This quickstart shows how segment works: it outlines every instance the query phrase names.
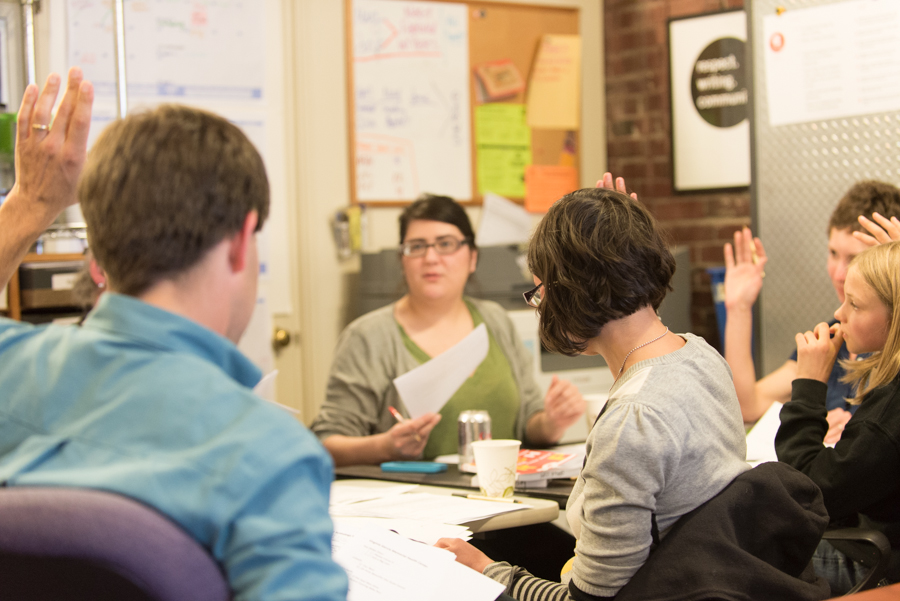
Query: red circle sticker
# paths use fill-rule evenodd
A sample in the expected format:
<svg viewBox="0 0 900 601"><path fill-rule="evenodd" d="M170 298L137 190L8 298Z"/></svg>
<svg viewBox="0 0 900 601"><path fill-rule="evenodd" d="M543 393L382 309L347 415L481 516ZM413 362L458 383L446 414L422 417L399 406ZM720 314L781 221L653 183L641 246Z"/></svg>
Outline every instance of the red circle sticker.
<svg viewBox="0 0 900 601"><path fill-rule="evenodd" d="M778 52L783 49L785 42L783 34L777 32L772 35L769 42L770 46L773 51Z"/></svg>

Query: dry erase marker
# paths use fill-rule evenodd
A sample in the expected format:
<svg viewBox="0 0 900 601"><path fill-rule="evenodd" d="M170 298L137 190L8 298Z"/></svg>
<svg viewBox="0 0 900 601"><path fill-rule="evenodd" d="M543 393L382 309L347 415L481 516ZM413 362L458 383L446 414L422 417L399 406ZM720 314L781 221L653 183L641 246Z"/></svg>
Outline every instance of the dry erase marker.
<svg viewBox="0 0 900 601"><path fill-rule="evenodd" d="M392 406L389 406L389 410L393 416L397 421L397 422L401 424L406 422L407 420L401 415L397 409ZM414 435L417 442L421 442L421 438L416 431Z"/></svg>
<svg viewBox="0 0 900 601"><path fill-rule="evenodd" d="M503 497L490 497L481 495L465 493L452 493L453 496L461 497L473 500L478 500L498 502L509 503L523 503L520 501L515 499Z"/></svg>

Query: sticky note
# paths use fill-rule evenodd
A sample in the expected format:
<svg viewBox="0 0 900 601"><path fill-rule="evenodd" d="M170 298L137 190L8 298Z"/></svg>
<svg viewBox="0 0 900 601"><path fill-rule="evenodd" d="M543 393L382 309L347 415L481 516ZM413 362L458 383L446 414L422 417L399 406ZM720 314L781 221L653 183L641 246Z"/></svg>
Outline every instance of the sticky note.
<svg viewBox="0 0 900 601"><path fill-rule="evenodd" d="M546 212L555 201L569 193L579 189L577 169L573 166L559 165L529 165L525 171L525 209L531 212Z"/></svg>
<svg viewBox="0 0 900 601"><path fill-rule="evenodd" d="M578 130L580 121L581 77L581 41L578 35L548 35L542 36L536 60L530 76L527 94L527 124L534 128Z"/></svg>

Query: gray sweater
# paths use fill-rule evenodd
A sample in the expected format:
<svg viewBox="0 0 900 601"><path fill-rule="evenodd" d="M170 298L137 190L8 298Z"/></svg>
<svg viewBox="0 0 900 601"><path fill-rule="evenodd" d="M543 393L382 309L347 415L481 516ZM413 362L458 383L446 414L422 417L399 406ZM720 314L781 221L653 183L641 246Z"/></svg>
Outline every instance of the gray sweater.
<svg viewBox="0 0 900 601"><path fill-rule="evenodd" d="M635 364L623 374L613 388L606 409L588 435L586 463L569 499L566 514L577 540L575 561L561 584L552 585L508 564L492 563L484 573L510 586L509 591L519 600L567 599L569 578L579 590L600 597L613 597L646 561L651 547L651 515L655 515L661 538L678 519L717 494L738 475L747 469L745 434L730 370L722 357L703 340L691 334L681 334L687 343L680 350Z"/></svg>
<svg viewBox="0 0 900 601"><path fill-rule="evenodd" d="M407 416L408 414L393 384L393 379L419 366L405 346L393 313L395 305L391 304L362 316L347 326L340 336L327 386L325 402L310 428L322 440L332 435L363 436L385 432L397 423L389 411L391 405ZM521 405L516 419L515 430L517 438L524 441L526 423L531 416L543 409L543 397L535 382L533 372L534 360L522 343L504 309L494 302L467 298L481 315L486 326L507 358L520 395Z"/></svg>

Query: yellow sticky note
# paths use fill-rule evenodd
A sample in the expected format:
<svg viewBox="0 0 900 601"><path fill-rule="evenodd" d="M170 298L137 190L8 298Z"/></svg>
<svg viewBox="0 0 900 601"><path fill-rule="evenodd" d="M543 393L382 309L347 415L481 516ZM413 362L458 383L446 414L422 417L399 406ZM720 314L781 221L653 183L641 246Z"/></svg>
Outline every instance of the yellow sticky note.
<svg viewBox="0 0 900 601"><path fill-rule="evenodd" d="M527 124L534 128L557 129L578 129L580 125L581 73L581 41L578 35L548 35L542 37L536 60L529 79L527 94Z"/></svg>
<svg viewBox="0 0 900 601"><path fill-rule="evenodd" d="M530 130L525 122L525 109L523 104L499 103L478 105L475 110L475 134L478 190L480 194L491 192L509 198L523 198L525 193L524 178L525 167L532 161Z"/></svg>

